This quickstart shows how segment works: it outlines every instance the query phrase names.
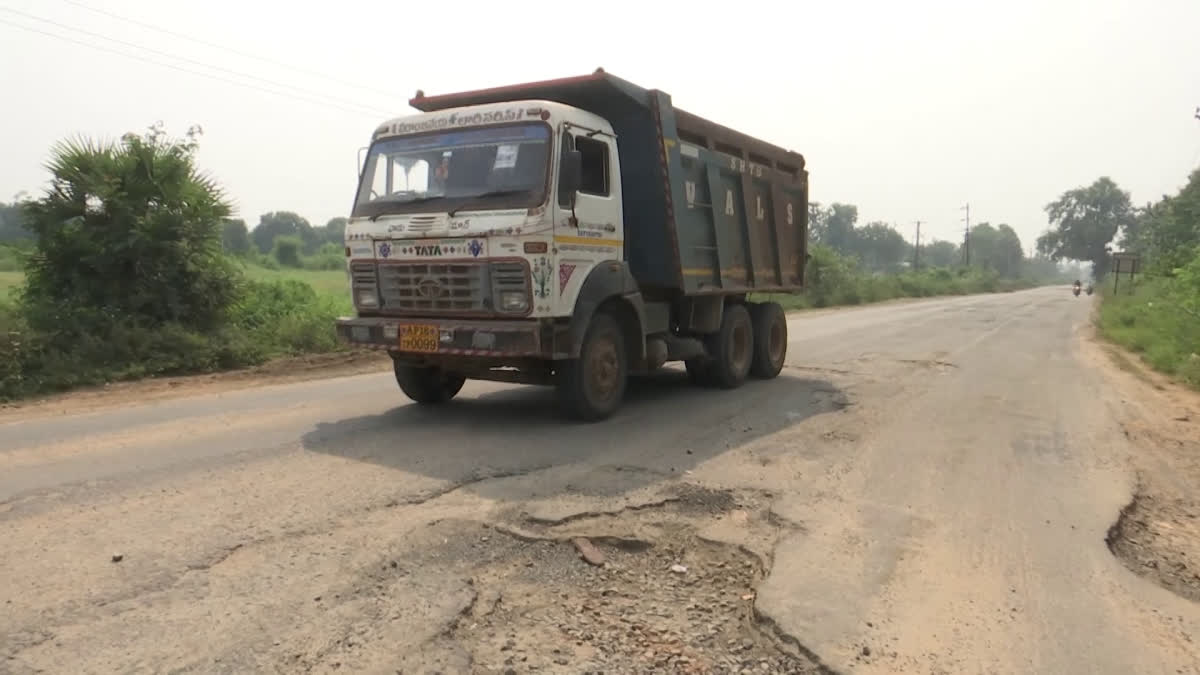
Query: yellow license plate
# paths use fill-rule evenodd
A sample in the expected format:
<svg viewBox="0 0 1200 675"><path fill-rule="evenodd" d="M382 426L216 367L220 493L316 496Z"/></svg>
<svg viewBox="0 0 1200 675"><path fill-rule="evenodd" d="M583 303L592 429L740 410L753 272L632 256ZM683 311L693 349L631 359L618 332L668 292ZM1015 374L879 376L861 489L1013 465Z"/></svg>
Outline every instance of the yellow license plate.
<svg viewBox="0 0 1200 675"><path fill-rule="evenodd" d="M437 327L432 325L409 325L401 327L400 346L401 351L429 353L437 352L439 345L439 331Z"/></svg>

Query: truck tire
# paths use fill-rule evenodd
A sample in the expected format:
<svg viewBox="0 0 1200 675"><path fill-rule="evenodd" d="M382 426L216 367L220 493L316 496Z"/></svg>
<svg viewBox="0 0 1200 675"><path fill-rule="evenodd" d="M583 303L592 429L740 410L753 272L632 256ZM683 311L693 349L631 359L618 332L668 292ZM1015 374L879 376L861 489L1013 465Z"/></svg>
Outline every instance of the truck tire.
<svg viewBox="0 0 1200 675"><path fill-rule="evenodd" d="M787 326L785 313L779 303L769 302L752 304L749 309L753 326L754 338L754 351L751 372L755 377L763 379L773 379L780 373L784 365L787 349Z"/></svg>
<svg viewBox="0 0 1200 675"><path fill-rule="evenodd" d="M463 387L465 380L463 376L446 372L437 367L416 367L394 363L394 371L397 382L405 395L418 404L429 405L445 403L454 397Z"/></svg>
<svg viewBox="0 0 1200 675"><path fill-rule="evenodd" d="M742 385L748 376L754 356L754 329L749 312L743 304L738 303L725 305L719 331L706 340L711 359L708 364L708 377L713 385L727 389L733 389Z"/></svg>
<svg viewBox="0 0 1200 675"><path fill-rule="evenodd" d="M565 361L559 370L557 384L561 403L569 416L582 421L593 422L609 418L621 404L626 389L628 370L626 347L620 326L614 317L604 312L599 312L591 320L581 345L579 358Z"/></svg>

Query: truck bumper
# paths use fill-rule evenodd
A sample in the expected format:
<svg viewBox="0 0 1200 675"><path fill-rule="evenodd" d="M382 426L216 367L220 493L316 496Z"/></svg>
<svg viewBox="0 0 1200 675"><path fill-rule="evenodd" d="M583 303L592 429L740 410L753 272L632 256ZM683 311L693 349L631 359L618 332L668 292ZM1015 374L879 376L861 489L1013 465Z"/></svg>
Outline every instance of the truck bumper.
<svg viewBox="0 0 1200 675"><path fill-rule="evenodd" d="M538 320L518 321L464 321L449 319L405 319L385 317L368 317L354 318L344 317L336 320L335 326L339 340L355 346L384 349L396 355L437 358L442 356L553 358L553 330L544 331ZM435 346L430 339L420 340L405 339L406 334L429 336L435 333L437 337Z"/></svg>

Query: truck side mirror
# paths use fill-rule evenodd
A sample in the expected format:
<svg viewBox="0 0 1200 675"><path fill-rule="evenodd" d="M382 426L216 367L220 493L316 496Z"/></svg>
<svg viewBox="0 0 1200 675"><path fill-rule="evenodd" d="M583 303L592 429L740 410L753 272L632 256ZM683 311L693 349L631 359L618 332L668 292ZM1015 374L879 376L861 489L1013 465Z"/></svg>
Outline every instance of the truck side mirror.
<svg viewBox="0 0 1200 675"><path fill-rule="evenodd" d="M560 203L565 203L574 206L575 196L581 185L582 175L582 156L579 150L570 150L563 153L560 169L559 190Z"/></svg>

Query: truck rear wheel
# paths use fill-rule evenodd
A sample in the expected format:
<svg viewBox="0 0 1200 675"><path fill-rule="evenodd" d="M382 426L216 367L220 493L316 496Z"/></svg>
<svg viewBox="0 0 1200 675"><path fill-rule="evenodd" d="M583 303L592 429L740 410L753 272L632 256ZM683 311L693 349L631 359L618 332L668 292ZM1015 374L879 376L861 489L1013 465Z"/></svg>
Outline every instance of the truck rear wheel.
<svg viewBox="0 0 1200 675"><path fill-rule="evenodd" d="M562 404L569 415L583 421L600 421L612 415L621 404L627 384L628 365L624 337L617 321L609 313L599 312L592 318L581 346L579 358L563 362L558 374L558 388Z"/></svg>
<svg viewBox="0 0 1200 675"><path fill-rule="evenodd" d="M402 390L410 399L419 404L428 405L447 402L459 393L465 382L464 376L446 372L438 367L416 367L394 363L394 371L397 382Z"/></svg>
<svg viewBox="0 0 1200 675"><path fill-rule="evenodd" d="M754 334L754 352L751 373L756 377L763 379L772 379L780 373L784 365L787 348L787 328L786 317L782 307L778 303L770 302L751 305L750 312Z"/></svg>
<svg viewBox="0 0 1200 675"><path fill-rule="evenodd" d="M749 313L744 304L727 304L724 310L719 331L708 338L707 345L712 358L707 365L707 379L716 386L727 389L737 388L743 384L749 373L752 363L754 351L754 327Z"/></svg>

